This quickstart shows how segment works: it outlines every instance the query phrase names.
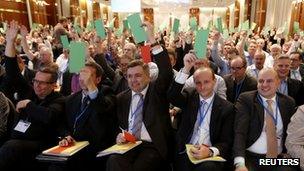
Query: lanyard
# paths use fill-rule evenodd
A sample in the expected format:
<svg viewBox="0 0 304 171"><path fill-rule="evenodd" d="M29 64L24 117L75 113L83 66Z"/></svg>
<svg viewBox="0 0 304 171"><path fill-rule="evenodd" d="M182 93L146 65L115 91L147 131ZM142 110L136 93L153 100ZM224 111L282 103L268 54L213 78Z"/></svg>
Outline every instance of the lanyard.
<svg viewBox="0 0 304 171"><path fill-rule="evenodd" d="M75 119L73 127L73 131L75 134L76 128L76 126L78 121L84 114L86 110L87 110L90 103L90 101L88 101L88 103L85 108L81 111L79 115L77 115L77 117Z"/></svg>
<svg viewBox="0 0 304 171"><path fill-rule="evenodd" d="M204 112L203 114L201 110L199 110L200 119L199 117L199 125L198 126L200 127L207 114L210 107L213 103L214 99L214 97L212 100L205 111L206 112L202 111ZM203 105L200 105L200 109L201 107Z"/></svg>
<svg viewBox="0 0 304 171"><path fill-rule="evenodd" d="M258 95L258 100L259 102L263 107L266 111L266 114L270 115L271 119L272 118L275 123L275 125L277 125L278 115L278 109L279 111L278 106L279 106L278 97L276 97L276 105L275 118L269 109L266 107L265 106L263 103L262 98L261 99L260 95Z"/></svg>
<svg viewBox="0 0 304 171"><path fill-rule="evenodd" d="M144 102L143 98L141 96L139 100L139 101L142 100L142 102L138 104L137 105L137 106L134 112L133 113L132 106L131 107L131 120L132 122L131 122L133 126L133 122L135 116L135 112L136 114L138 110L143 106Z"/></svg>

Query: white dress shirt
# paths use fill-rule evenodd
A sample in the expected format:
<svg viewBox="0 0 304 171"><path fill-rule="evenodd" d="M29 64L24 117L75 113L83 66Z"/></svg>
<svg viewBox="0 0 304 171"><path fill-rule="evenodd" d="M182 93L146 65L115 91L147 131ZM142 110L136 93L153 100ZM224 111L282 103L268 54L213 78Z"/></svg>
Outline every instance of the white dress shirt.
<svg viewBox="0 0 304 171"><path fill-rule="evenodd" d="M134 119L132 117L132 112L136 110L138 102L139 102L140 98L140 97L136 95L136 92L132 91L132 97L128 120L128 128L129 128L128 132L132 132L131 129L132 128L134 123ZM144 122L142 123L141 132L141 140L147 141L148 142L152 142L152 140L145 126ZM140 93L143 95L143 99L145 99L145 98L149 85L147 87L143 89Z"/></svg>

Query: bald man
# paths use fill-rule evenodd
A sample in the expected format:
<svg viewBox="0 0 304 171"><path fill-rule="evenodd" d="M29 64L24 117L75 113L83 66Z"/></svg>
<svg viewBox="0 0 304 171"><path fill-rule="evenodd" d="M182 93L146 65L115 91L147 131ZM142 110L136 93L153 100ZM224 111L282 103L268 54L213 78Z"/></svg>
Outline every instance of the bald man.
<svg viewBox="0 0 304 171"><path fill-rule="evenodd" d="M176 150L174 166L177 171L204 170L220 171L224 169L224 163L208 161L195 165L189 161L187 154L185 151L185 144L190 144L194 145L190 150L190 155L197 159L202 159L214 156L221 156L229 161L229 156L231 156L231 151L230 147L232 146L234 111L233 105L216 94L213 90L215 85L216 79L212 69L207 67L203 67L196 70L193 77L194 78L195 88L187 88L182 91L184 85L186 81L186 78L182 76L181 72L178 73L174 83L173 82L168 92L169 101L174 105L182 109L181 123L177 135L177 148ZM189 70L186 70L194 65L196 58L190 58L185 62L185 66L182 70L183 74L189 74Z"/></svg>
<svg viewBox="0 0 304 171"><path fill-rule="evenodd" d="M233 149L234 157L234 163L237 171L279 171L277 170L288 171L293 169L291 168L280 166L259 166L259 159L268 158L274 158L281 157L286 155L285 141L286 137L286 129L291 117L295 111L295 101L290 97L277 92L280 82L278 75L273 69L263 69L259 72L257 90L244 93L240 95L235 105L236 109L235 124L235 133Z"/></svg>

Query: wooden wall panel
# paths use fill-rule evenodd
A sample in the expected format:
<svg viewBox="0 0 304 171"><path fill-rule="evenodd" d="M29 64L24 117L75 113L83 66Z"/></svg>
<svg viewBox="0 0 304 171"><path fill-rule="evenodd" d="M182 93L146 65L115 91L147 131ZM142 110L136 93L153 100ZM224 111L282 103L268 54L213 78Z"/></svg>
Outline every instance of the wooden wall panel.
<svg viewBox="0 0 304 171"><path fill-rule="evenodd" d="M290 23L289 28L291 34L295 33L294 32L293 28L294 22L299 22L300 28L302 30L304 30L304 2L301 2L297 3L293 3L292 6L292 10Z"/></svg>
<svg viewBox="0 0 304 171"><path fill-rule="evenodd" d="M21 0L20 2L15 2L15 0L0 0L0 21L8 21L15 20L29 28L28 16L27 11L25 0Z"/></svg>
<svg viewBox="0 0 304 171"><path fill-rule="evenodd" d="M190 18L195 17L197 21L197 25L201 24L199 23L200 19L199 21L200 9L198 8L190 8L189 11L189 21L190 19Z"/></svg>
<svg viewBox="0 0 304 171"><path fill-rule="evenodd" d="M239 26L239 22L240 10L240 2L237 0L235 2L235 6L234 10L235 8L234 15L234 27L238 27Z"/></svg>
<svg viewBox="0 0 304 171"><path fill-rule="evenodd" d="M144 21L148 21L149 22L153 25L154 25L154 12L153 8L144 8L143 11Z"/></svg>
<svg viewBox="0 0 304 171"><path fill-rule="evenodd" d="M266 16L267 4L267 0L257 0L255 15L256 17L255 16L255 21L254 21L257 25L257 27L260 27L260 31L262 30L265 25Z"/></svg>
<svg viewBox="0 0 304 171"><path fill-rule="evenodd" d="M99 3L95 3L95 0L93 3L93 8L92 6L93 12L93 18L94 20L102 18L101 17L100 7Z"/></svg>

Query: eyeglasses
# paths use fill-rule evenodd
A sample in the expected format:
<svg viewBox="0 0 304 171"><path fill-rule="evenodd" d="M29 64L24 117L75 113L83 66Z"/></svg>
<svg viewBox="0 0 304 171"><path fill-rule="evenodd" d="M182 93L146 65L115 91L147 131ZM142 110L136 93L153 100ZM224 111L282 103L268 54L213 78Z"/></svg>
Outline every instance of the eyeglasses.
<svg viewBox="0 0 304 171"><path fill-rule="evenodd" d="M230 67L231 70L237 71L241 70L244 66L240 66L242 67Z"/></svg>
<svg viewBox="0 0 304 171"><path fill-rule="evenodd" d="M32 81L33 84L38 84L45 85L55 83L53 82L42 81L34 79Z"/></svg>

